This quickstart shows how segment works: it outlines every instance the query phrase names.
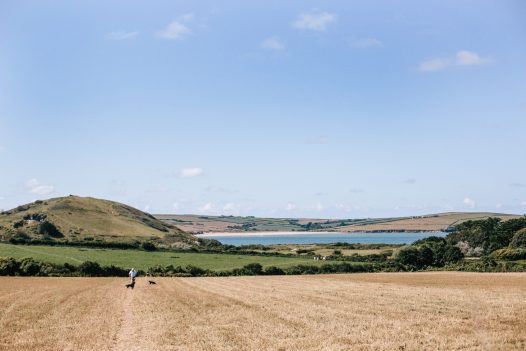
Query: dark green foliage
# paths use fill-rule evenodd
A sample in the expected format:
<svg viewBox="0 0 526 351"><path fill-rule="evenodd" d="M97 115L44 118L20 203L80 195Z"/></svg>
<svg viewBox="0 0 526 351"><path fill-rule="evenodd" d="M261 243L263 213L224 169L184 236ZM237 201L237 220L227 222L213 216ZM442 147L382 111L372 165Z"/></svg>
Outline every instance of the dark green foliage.
<svg viewBox="0 0 526 351"><path fill-rule="evenodd" d="M264 270L264 274L267 275L284 275L285 273L281 268L273 266L269 266Z"/></svg>
<svg viewBox="0 0 526 351"><path fill-rule="evenodd" d="M510 244L516 232L526 227L526 216L521 218L513 219L503 222L498 218L489 218L484 220L468 221L460 224L455 227L454 232L448 235L446 239L448 242L454 245L461 241L466 242L472 247L482 247L485 253L489 253L495 250L506 247Z"/></svg>
<svg viewBox="0 0 526 351"><path fill-rule="evenodd" d="M396 260L400 264L419 269L427 267L442 267L447 264L457 262L463 259L464 256L458 247L453 246L447 243L445 239L436 237L430 237L416 241L410 246L405 247L400 250L397 255Z"/></svg>
<svg viewBox="0 0 526 351"><path fill-rule="evenodd" d="M0 275L14 276L15 275L19 272L20 264L20 262L13 258L9 257L5 258L0 258Z"/></svg>
<svg viewBox="0 0 526 351"><path fill-rule="evenodd" d="M36 261L31 258L24 258L19 260L9 257L0 257L0 275L19 276L127 276L127 270L114 266L101 266L95 262L85 262L78 266L76 266L66 263L62 265Z"/></svg>
<svg viewBox="0 0 526 351"><path fill-rule="evenodd" d="M526 229L522 229L522 230L517 231L514 235L511 241L510 246L513 248L525 248L526 250Z"/></svg>
<svg viewBox="0 0 526 351"><path fill-rule="evenodd" d="M43 220L38 226L38 230L37 230L39 234L47 235L54 238L60 238L64 236L58 229L54 224L46 220Z"/></svg>
<svg viewBox="0 0 526 351"><path fill-rule="evenodd" d="M251 263L246 265L239 269L234 269L233 272L234 275L262 275L263 273L263 268L261 264L257 263Z"/></svg>
<svg viewBox="0 0 526 351"><path fill-rule="evenodd" d="M146 251L153 251L157 250L157 249L156 245L151 242L143 242L140 247Z"/></svg>
<svg viewBox="0 0 526 351"><path fill-rule="evenodd" d="M496 260L519 260L526 259L526 248L505 248L493 251L490 255L490 257Z"/></svg>
<svg viewBox="0 0 526 351"><path fill-rule="evenodd" d="M84 276L103 276L103 269L97 262L87 261L81 264L78 268L79 272Z"/></svg>

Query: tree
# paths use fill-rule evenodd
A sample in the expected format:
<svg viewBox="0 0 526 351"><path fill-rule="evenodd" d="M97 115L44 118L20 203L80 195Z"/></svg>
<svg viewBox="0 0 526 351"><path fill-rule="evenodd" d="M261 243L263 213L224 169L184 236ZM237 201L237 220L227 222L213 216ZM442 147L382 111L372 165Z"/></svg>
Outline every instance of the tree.
<svg viewBox="0 0 526 351"><path fill-rule="evenodd" d="M38 229L38 233L41 234L45 235L49 235L50 237L59 238L64 236L54 224L46 220L44 220L39 224Z"/></svg>

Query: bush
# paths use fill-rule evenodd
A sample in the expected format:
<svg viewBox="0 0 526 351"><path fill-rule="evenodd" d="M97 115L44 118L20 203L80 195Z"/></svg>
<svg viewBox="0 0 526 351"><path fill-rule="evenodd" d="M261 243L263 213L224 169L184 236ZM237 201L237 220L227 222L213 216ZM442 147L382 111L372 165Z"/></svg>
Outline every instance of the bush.
<svg viewBox="0 0 526 351"><path fill-rule="evenodd" d="M102 276L104 275L104 271L98 262L86 261L79 265L78 270L81 275L86 276Z"/></svg>
<svg viewBox="0 0 526 351"><path fill-rule="evenodd" d="M143 242L140 247L146 251L155 251L157 250L157 246L151 242Z"/></svg>
<svg viewBox="0 0 526 351"><path fill-rule="evenodd" d="M58 229L54 224L46 220L44 220L39 224L38 229L38 233L43 235L47 235L54 238L59 238L64 237L64 236Z"/></svg>
<svg viewBox="0 0 526 351"><path fill-rule="evenodd" d="M281 268L273 266L269 266L264 270L264 274L267 275L284 275L285 273Z"/></svg>
<svg viewBox="0 0 526 351"><path fill-rule="evenodd" d="M490 255L491 258L497 260L517 260L526 259L526 249L518 248L519 249L507 248L503 248L505 249L500 249L493 252Z"/></svg>
<svg viewBox="0 0 526 351"><path fill-rule="evenodd" d="M513 248L526 248L526 229L523 229L516 232L511 241L510 246Z"/></svg>
<svg viewBox="0 0 526 351"><path fill-rule="evenodd" d="M0 258L0 275L6 276L11 276L18 275L20 266L20 263L15 259L11 257L8 257L4 258Z"/></svg>

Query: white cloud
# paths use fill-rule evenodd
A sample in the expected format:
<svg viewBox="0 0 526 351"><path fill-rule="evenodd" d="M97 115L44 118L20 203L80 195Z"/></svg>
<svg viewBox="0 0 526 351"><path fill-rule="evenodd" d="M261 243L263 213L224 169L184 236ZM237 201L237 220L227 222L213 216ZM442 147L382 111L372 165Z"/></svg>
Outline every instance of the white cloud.
<svg viewBox="0 0 526 351"><path fill-rule="evenodd" d="M199 176L203 174L203 169L201 168L184 168L179 172L180 177L185 178L195 177Z"/></svg>
<svg viewBox="0 0 526 351"><path fill-rule="evenodd" d="M288 211L291 211L297 209L297 205L293 203L288 203L285 209Z"/></svg>
<svg viewBox="0 0 526 351"><path fill-rule="evenodd" d="M277 37L273 36L275 37L270 37L265 39L261 44L261 48L269 50L273 50L278 51L283 50L285 47L284 43Z"/></svg>
<svg viewBox="0 0 526 351"><path fill-rule="evenodd" d="M443 69L451 65L451 60L447 59L439 58L434 58L421 62L418 67L418 70L422 72L429 72L438 71Z"/></svg>
<svg viewBox="0 0 526 351"><path fill-rule="evenodd" d="M145 205L144 207L144 211L147 212L151 211L150 210L150 205Z"/></svg>
<svg viewBox="0 0 526 351"><path fill-rule="evenodd" d="M362 39L358 39L351 41L350 45L355 48L365 48L382 47L383 43L379 40L375 38L360 38Z"/></svg>
<svg viewBox="0 0 526 351"><path fill-rule="evenodd" d="M173 40L181 40L187 35L191 33L191 30L185 25L177 21L172 21L164 30L157 32L157 36L164 39Z"/></svg>
<svg viewBox="0 0 526 351"><path fill-rule="evenodd" d="M407 179L402 182L406 184L411 184L411 185L416 183L416 179L415 179L409 178L411 179Z"/></svg>
<svg viewBox="0 0 526 351"><path fill-rule="evenodd" d="M133 38L137 36L138 36L139 32L135 31L130 31L132 32L126 31L117 31L115 32L111 32L106 35L106 36L108 39L117 40L124 40Z"/></svg>
<svg viewBox="0 0 526 351"><path fill-rule="evenodd" d="M472 208L475 208L476 206L476 202L472 199L468 197L466 197L463 201L464 204Z"/></svg>
<svg viewBox="0 0 526 351"><path fill-rule="evenodd" d="M322 211L324 208L322 204L318 202L315 208L317 212L318 211Z"/></svg>
<svg viewBox="0 0 526 351"><path fill-rule="evenodd" d="M52 193L54 190L54 186L50 185L44 185L39 182L36 178L33 178L26 182L26 186L29 190L30 193L40 195L46 195Z"/></svg>
<svg viewBox="0 0 526 351"><path fill-rule="evenodd" d="M174 202L172 206L172 209L176 211L180 209L180 204L178 202Z"/></svg>
<svg viewBox="0 0 526 351"><path fill-rule="evenodd" d="M526 207L526 201L523 201L522 200L521 205Z"/></svg>
<svg viewBox="0 0 526 351"><path fill-rule="evenodd" d="M498 209L499 209L503 207L504 206L500 203L498 203L494 206Z"/></svg>
<svg viewBox="0 0 526 351"><path fill-rule="evenodd" d="M364 189L358 188L351 188L349 191L349 192L354 193L363 193L364 191Z"/></svg>
<svg viewBox="0 0 526 351"><path fill-rule="evenodd" d="M338 16L325 12L313 12L309 13L301 13L293 24L295 28L302 30L325 31L328 26L332 23L336 22Z"/></svg>
<svg viewBox="0 0 526 351"><path fill-rule="evenodd" d="M477 53L468 51L466 50L457 51L455 63L458 65L481 65L485 64L490 63L491 60L484 58L480 57Z"/></svg>
<svg viewBox="0 0 526 351"><path fill-rule="evenodd" d="M488 58L481 57L478 53L465 50L461 50L456 53L454 57L438 58L432 58L428 60L421 62L418 66L418 70L421 72L433 72L443 70L455 66L466 66L483 65L488 64L492 62L492 60Z"/></svg>

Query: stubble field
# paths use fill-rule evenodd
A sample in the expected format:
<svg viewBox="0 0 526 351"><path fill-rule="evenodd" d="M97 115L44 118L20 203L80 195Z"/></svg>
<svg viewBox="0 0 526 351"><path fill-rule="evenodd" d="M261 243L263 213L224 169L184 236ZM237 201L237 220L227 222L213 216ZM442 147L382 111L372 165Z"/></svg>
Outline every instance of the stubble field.
<svg viewBox="0 0 526 351"><path fill-rule="evenodd" d="M148 285L145 278L139 278L135 290L125 289L126 278L40 278L0 277L0 350L525 350L526 343L526 273L490 274L439 272L434 273L386 273L339 275L210 278L156 278L157 285Z"/></svg>

